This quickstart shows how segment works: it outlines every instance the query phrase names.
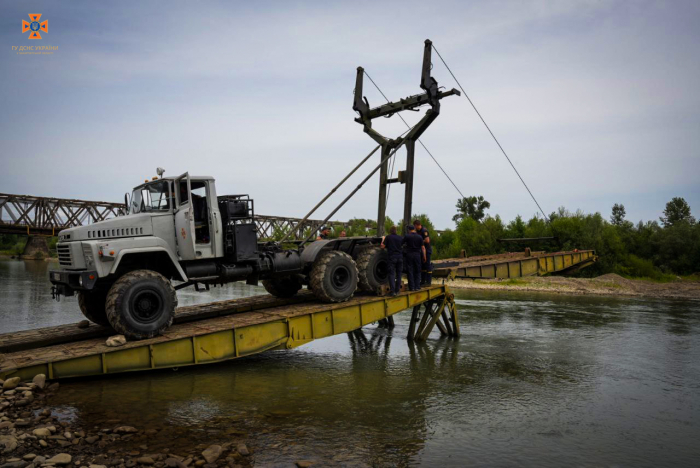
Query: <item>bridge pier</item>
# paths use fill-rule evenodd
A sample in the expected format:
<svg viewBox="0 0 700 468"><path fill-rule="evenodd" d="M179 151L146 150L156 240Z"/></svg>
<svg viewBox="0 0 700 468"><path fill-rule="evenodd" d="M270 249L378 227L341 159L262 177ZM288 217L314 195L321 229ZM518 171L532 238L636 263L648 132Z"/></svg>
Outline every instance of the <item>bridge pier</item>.
<svg viewBox="0 0 700 468"><path fill-rule="evenodd" d="M47 238L43 236L28 236L27 242L25 246L24 250L21 256L23 258L28 258L41 259L49 257L49 249L48 245Z"/></svg>

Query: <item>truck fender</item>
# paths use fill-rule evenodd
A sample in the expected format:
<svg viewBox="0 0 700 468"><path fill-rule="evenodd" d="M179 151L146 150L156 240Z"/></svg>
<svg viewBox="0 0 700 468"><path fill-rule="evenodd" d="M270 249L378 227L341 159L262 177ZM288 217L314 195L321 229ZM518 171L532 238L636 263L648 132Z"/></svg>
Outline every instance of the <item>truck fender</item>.
<svg viewBox="0 0 700 468"><path fill-rule="evenodd" d="M378 245L382 242L382 237L358 236L354 237L338 238L322 240L317 240L305 247L301 254L301 260L304 265L312 264L321 253L331 250L339 250L351 255L355 260L356 256L363 247L371 245Z"/></svg>
<svg viewBox="0 0 700 468"><path fill-rule="evenodd" d="M179 275L181 281L188 281L187 276L177 260L168 249L161 247L142 247L140 248L133 248L120 250L109 273L111 274L115 274L124 256L132 254L155 253L165 252Z"/></svg>
<svg viewBox="0 0 700 468"><path fill-rule="evenodd" d="M320 253L325 250L332 250L334 243L334 239L329 239L327 240L317 240L310 244L309 246L305 247L301 254L301 259L302 263L306 265L313 263Z"/></svg>

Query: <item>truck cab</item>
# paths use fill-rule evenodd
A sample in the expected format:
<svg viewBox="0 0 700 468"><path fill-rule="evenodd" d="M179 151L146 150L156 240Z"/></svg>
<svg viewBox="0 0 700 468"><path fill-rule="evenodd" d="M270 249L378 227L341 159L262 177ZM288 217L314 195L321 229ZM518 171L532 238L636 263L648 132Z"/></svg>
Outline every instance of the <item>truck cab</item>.
<svg viewBox="0 0 700 468"><path fill-rule="evenodd" d="M172 322L177 304L176 290L192 285L209 287L235 281L245 281L250 284L261 282L268 292L279 297L292 297L305 285L312 289L318 299L327 302L342 302L348 300L359 286L363 290L377 292L388 282L386 253L377 247L382 239L374 237L345 238L319 241L289 249L270 241L263 242L257 238L253 200L246 195L217 195L214 177L192 176L186 173L178 177L155 177L134 188L126 197L126 213L122 216L90 225L60 231L57 247L60 269L49 272L54 297L77 295L80 309L90 321L110 327L132 339L148 338L164 332Z"/></svg>

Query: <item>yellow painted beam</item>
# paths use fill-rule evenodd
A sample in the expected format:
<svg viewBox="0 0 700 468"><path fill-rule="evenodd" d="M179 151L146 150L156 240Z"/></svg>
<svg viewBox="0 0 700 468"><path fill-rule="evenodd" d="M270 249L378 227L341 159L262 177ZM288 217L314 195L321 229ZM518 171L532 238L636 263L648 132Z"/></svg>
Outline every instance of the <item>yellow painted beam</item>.
<svg viewBox="0 0 700 468"><path fill-rule="evenodd" d="M2 367L0 377L19 376L23 379L30 379L39 372L55 379L179 367L225 361L274 349L294 348L323 337L349 332L436 298L453 304L453 298L446 285L433 285L418 291L405 292L395 297L364 297L342 304L315 304L273 308L268 313L264 309L235 316L212 318L186 324L176 325L163 336L128 344L125 348L104 348L102 338L32 350L32 358L27 360L21 352L4 355L6 362L16 362L15 368ZM224 328L230 321L246 315L245 325ZM22 359L30 363L22 366ZM285 318L286 310L292 311Z"/></svg>

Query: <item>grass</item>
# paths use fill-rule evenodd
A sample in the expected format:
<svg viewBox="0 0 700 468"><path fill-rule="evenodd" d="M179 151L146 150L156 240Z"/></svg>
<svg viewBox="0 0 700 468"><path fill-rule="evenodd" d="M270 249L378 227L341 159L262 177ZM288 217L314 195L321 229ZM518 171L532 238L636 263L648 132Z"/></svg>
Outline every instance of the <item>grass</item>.
<svg viewBox="0 0 700 468"><path fill-rule="evenodd" d="M663 273L656 277L638 277L626 275L623 275L626 279L647 281L657 283L685 282L700 282L700 275L696 274L690 275L679 275Z"/></svg>

